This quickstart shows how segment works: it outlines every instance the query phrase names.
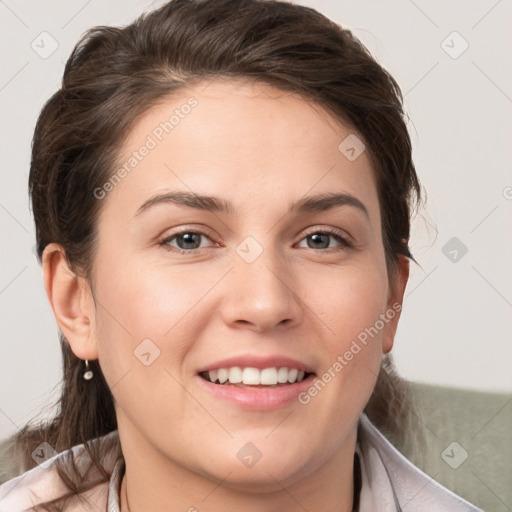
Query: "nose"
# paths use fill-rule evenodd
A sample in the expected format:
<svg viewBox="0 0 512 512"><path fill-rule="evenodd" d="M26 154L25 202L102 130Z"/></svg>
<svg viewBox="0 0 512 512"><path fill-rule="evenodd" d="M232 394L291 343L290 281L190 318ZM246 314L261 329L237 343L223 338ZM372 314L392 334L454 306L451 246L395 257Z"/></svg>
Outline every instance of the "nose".
<svg viewBox="0 0 512 512"><path fill-rule="evenodd" d="M293 271L290 265L281 259L271 249L265 249L257 259L250 263L246 261L235 252L234 257L234 267L224 281L223 298L221 308L221 316L227 325L238 328L244 327L260 333L297 325L301 321L303 310L298 284L294 278Z"/></svg>

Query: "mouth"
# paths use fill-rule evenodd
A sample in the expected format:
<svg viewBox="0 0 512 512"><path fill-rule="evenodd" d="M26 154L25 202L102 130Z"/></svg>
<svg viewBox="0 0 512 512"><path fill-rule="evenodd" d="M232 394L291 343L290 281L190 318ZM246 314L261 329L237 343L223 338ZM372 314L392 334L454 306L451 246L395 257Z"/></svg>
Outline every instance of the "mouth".
<svg viewBox="0 0 512 512"><path fill-rule="evenodd" d="M220 368L207 371L199 372L198 375L207 382L221 386L232 386L240 388L250 388L271 389L285 387L301 382L316 374L296 368L282 367L270 367L261 369L253 367L244 367L234 366L232 367Z"/></svg>
<svg viewBox="0 0 512 512"><path fill-rule="evenodd" d="M209 397L237 408L253 411L270 411L285 407L292 407L303 404L298 399L299 395L307 390L313 383L316 375L311 364L288 356L284 354L255 354L247 353L233 356L227 359L213 362L196 370L196 377L198 385Z"/></svg>

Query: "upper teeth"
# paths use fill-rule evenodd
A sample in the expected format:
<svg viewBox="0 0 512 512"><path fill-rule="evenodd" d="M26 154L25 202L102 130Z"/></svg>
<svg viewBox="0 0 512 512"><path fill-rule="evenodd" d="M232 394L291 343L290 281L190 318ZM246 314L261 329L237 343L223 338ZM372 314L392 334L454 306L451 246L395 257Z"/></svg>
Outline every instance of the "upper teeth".
<svg viewBox="0 0 512 512"><path fill-rule="evenodd" d="M208 371L209 380L214 383L218 381L222 384L228 381L232 384L241 383L248 385L274 385L278 383L288 383L301 382L304 378L306 372L293 368L292 370L285 367L278 368L274 367L266 368L261 370L251 367L242 368L238 367L232 367L230 368L222 368Z"/></svg>

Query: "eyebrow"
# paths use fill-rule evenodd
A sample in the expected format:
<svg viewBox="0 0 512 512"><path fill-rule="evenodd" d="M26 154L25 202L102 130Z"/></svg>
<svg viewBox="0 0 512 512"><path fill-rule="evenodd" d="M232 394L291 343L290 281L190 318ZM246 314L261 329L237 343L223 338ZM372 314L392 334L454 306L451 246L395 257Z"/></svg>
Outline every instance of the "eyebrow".
<svg viewBox="0 0 512 512"><path fill-rule="evenodd" d="M154 207L158 205L167 204L174 204L211 212L222 213L232 216L239 216L238 212L232 203L224 199L213 196L204 195L183 191L173 191L152 196L141 205L136 212L133 217L134 218ZM290 213L302 213L326 211L336 207L347 206L355 208L364 213L369 220L368 211L362 202L354 196L346 193L324 193L313 196L305 196L290 205L289 210Z"/></svg>

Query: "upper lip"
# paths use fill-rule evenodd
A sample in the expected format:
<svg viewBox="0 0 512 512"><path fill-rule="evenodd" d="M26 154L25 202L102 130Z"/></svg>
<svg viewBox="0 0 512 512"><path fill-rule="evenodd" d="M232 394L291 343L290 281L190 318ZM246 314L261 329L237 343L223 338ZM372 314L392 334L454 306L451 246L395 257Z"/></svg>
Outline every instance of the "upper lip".
<svg viewBox="0 0 512 512"><path fill-rule="evenodd" d="M301 370L307 373L313 373L312 368L308 365L295 359L285 356L279 355L275 355L263 357L254 355L240 355L212 363L199 369L198 373L206 372L212 370L216 370L222 368L238 367L245 368L250 367L260 369L275 367L279 368L283 367L294 368Z"/></svg>

